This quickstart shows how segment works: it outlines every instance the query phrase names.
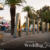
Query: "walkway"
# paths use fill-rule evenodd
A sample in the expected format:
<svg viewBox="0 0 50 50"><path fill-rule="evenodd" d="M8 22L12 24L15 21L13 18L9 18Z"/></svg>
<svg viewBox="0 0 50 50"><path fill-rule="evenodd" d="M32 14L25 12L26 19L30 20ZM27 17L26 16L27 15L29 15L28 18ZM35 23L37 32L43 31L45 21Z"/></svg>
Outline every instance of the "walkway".
<svg viewBox="0 0 50 50"><path fill-rule="evenodd" d="M18 47L24 47L25 42L30 41L35 41L39 42L39 41L43 42L47 41L45 42L50 42L50 32L46 33L48 32L43 33L41 32L37 33L37 32L33 34L32 33L28 33L30 34L28 35L27 36L25 32L21 32L21 37L13 38L14 37L9 34L11 33L4 33L4 35L3 42L0 43L0 47L6 48L10 48L11 46L11 48Z"/></svg>

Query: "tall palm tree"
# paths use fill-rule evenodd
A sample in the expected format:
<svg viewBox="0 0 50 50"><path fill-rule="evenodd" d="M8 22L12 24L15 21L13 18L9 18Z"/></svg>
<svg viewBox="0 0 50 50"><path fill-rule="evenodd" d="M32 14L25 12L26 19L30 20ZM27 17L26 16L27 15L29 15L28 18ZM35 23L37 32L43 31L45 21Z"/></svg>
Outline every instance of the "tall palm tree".
<svg viewBox="0 0 50 50"><path fill-rule="evenodd" d="M28 30L28 17L30 20L32 16L33 17L32 15L31 17L33 8L29 6L27 6L23 8L23 11L27 11L28 15L26 19L27 25L26 23L26 27ZM28 32L26 29L27 33L28 35Z"/></svg>
<svg viewBox="0 0 50 50"><path fill-rule="evenodd" d="M33 15L33 19L32 17L33 21L33 33L35 33L35 24L37 16L34 12L35 12L34 10Z"/></svg>
<svg viewBox="0 0 50 50"><path fill-rule="evenodd" d="M27 6L23 8L23 11L27 11L29 19L30 17L31 19L31 16L33 8L31 6Z"/></svg>
<svg viewBox="0 0 50 50"><path fill-rule="evenodd" d="M11 35L15 34L14 33L14 29L15 23L15 17L16 9L16 5L22 5L20 4L26 0L7 0L5 1L7 5L8 3L10 5L10 9L11 19Z"/></svg>
<svg viewBox="0 0 50 50"><path fill-rule="evenodd" d="M49 22L50 24L50 6L43 6L45 7L41 7L43 8L37 11L40 11L38 12L40 17L41 17L42 23L45 22L46 22L46 28L48 33L48 27L47 26ZM45 29L43 30L42 28L43 32ZM42 27L43 29L43 26ZM45 26L44 25L44 27L45 27Z"/></svg>

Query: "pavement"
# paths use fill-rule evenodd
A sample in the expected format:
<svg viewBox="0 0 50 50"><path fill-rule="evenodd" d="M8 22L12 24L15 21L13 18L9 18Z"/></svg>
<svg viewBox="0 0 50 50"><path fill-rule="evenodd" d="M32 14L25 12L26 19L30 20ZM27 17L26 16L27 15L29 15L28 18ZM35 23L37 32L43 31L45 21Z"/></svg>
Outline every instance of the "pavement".
<svg viewBox="0 0 50 50"><path fill-rule="evenodd" d="M0 44L0 48L12 48L21 47L25 47L25 43L29 42L28 43L35 41L38 42L43 42L41 43L46 42L50 43L50 32L38 32L40 33L34 32L36 33L29 32L27 36L26 33L27 32L21 32L21 37L17 36L17 38L14 38L10 33L0 32L0 33L4 33L2 34L4 35L2 40L3 40ZM18 34L19 33L15 34L18 35Z"/></svg>

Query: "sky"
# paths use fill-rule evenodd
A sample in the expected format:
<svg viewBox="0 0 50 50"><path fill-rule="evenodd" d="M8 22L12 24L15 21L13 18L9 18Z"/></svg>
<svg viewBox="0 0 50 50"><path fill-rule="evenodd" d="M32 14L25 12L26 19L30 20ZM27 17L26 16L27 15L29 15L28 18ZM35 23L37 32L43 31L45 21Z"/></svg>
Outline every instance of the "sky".
<svg viewBox="0 0 50 50"><path fill-rule="evenodd" d="M25 0L27 1L26 5L25 3L21 4L24 6L28 5L31 6L36 10L40 9L41 8L46 5L50 6L50 0ZM10 21L11 20L10 15L9 11L10 13L10 7L8 5L4 5L4 10L0 10L1 14L0 12L0 16L3 16L5 20ZM21 22L22 20L21 24L23 24L26 20L24 19L24 15L25 17L27 13L22 11L23 6L22 8L22 6L18 7L20 6L16 6L16 13L20 13L21 15ZM3 5L5 0L0 0L0 3L3 3Z"/></svg>

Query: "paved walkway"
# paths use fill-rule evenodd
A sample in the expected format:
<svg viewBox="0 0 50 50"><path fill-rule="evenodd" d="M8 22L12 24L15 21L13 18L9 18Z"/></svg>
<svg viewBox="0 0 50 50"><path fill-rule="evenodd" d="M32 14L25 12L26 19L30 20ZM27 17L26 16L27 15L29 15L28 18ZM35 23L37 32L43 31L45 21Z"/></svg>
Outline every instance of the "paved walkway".
<svg viewBox="0 0 50 50"><path fill-rule="evenodd" d="M13 38L13 36L9 33L8 33L0 32L0 33L4 33L2 34L4 35L3 42L0 43L0 47L6 47L4 48L9 47L7 48L12 47L17 47L23 45L25 45L23 44L27 41L35 41L35 39L38 43L39 41L46 42L44 41L49 42L50 42L50 32L46 33L48 32L42 33L43 32L36 33L38 32L34 33L30 33L29 31L29 35L25 35L27 34L25 32L21 32L21 37L16 36L18 37L17 38Z"/></svg>

